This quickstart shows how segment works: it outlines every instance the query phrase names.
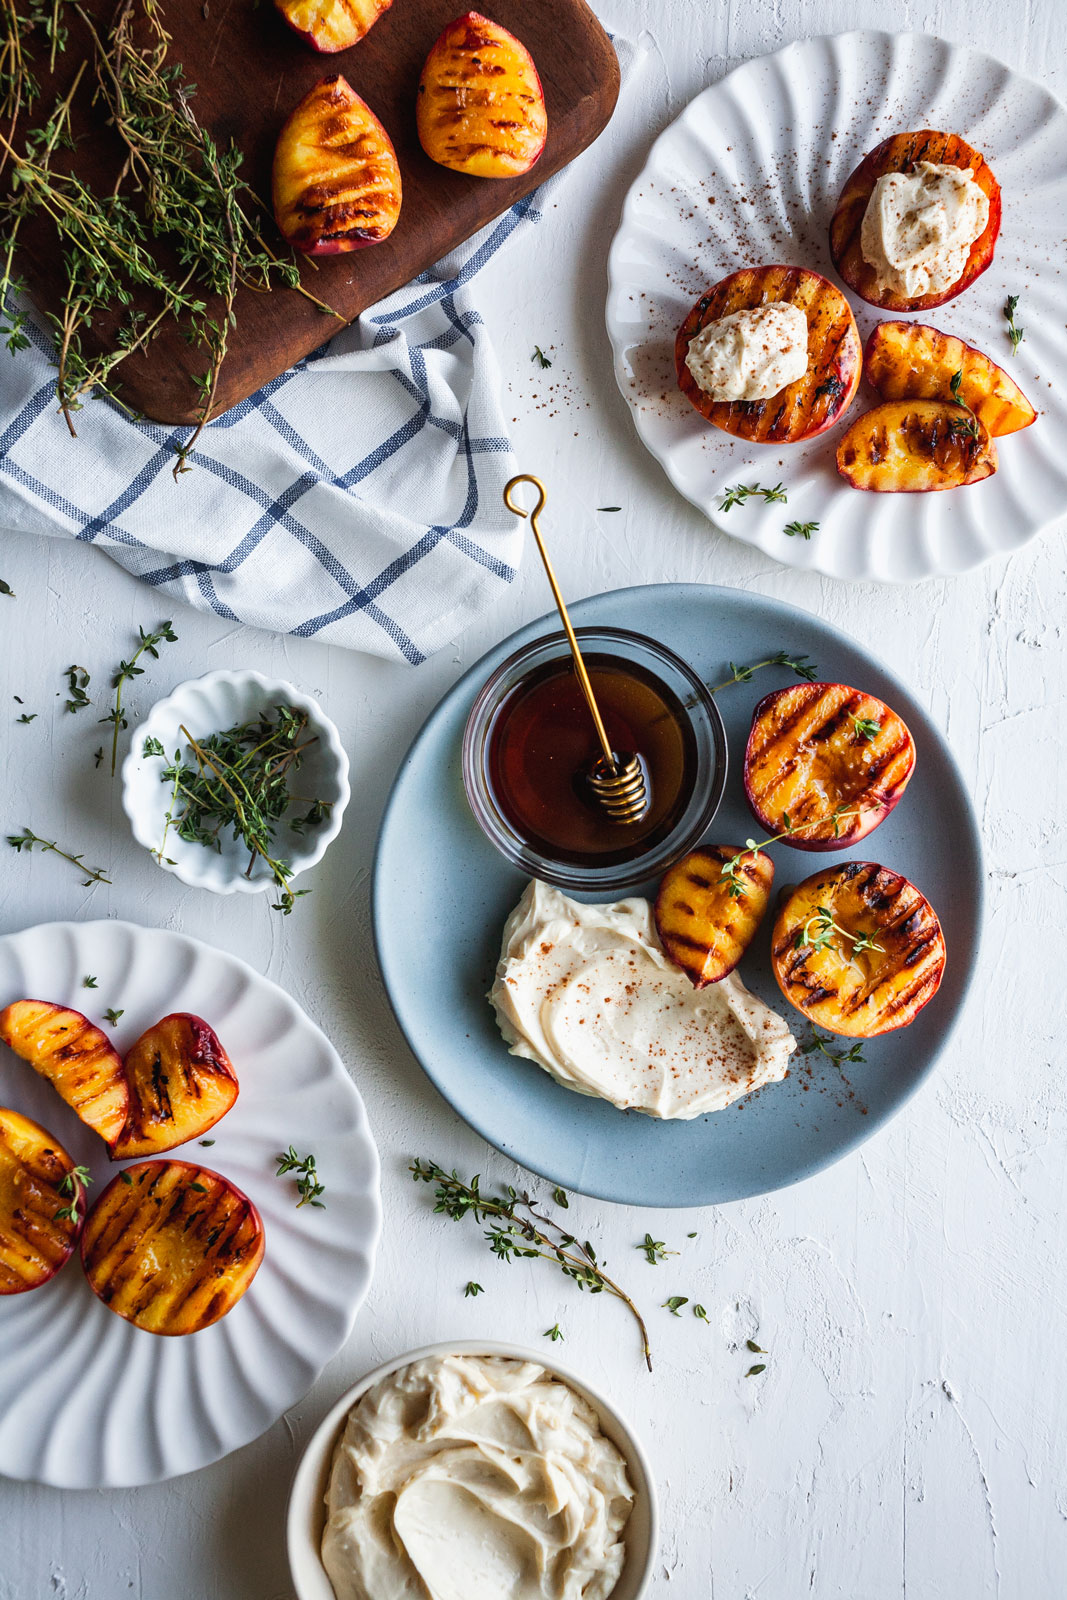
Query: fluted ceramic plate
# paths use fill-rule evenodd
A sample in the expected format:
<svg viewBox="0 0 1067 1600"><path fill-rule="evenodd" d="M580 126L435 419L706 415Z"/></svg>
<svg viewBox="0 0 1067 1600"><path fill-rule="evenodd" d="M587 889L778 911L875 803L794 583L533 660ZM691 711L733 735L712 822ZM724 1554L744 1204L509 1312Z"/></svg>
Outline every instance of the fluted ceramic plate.
<svg viewBox="0 0 1067 1600"><path fill-rule="evenodd" d="M47 1285L23 1295L0 1297L0 1473L62 1487L95 1488L146 1484L203 1467L258 1436L307 1392L323 1367L347 1339L369 1284L380 1226L379 1161L361 1099L332 1045L287 994L229 954L177 933L110 921L46 924L0 938L0 1006L24 995L69 1004L103 1026L106 1007L124 1012L110 1034L121 1053L152 1023L173 1010L190 1010L203 1016L219 1033L241 1082L238 1101L201 1147L195 1140L173 1153L215 1168L247 1192L262 1214L267 1241L262 1266L244 1297L222 1321L192 1336L165 1338L139 1330L105 1308L90 1290L76 1253ZM91 1173L90 1204L117 1170L105 1148L33 1069L0 1044L0 1101L42 1122ZM275 1177L276 1154L290 1145L315 1156L325 1191L325 1209L297 1208L294 1179ZM96 976L96 988L83 987L85 975Z"/></svg>
<svg viewBox="0 0 1067 1600"><path fill-rule="evenodd" d="M654 144L645 167L631 188L610 254L607 323L618 381L643 440L675 485L719 528L784 563L841 578L906 581L961 572L1022 547L1067 510L1067 344L1060 266L1067 223L1067 110L1048 90L991 57L925 34L852 33L803 41L745 64L700 94ZM1001 184L1004 216L993 263L968 291L920 318L977 346L1008 368L1039 411L1035 425L998 442L1000 469L991 478L966 488L931 494L874 494L852 490L836 473L834 455L843 425L803 444L780 447L750 445L706 424L677 388L673 354L675 332L700 292L732 271L757 264L788 263L819 271L843 288L829 260L828 227L842 184L865 153L892 133L926 126L957 133L983 152ZM719 508L727 485L755 481L786 486L788 505L752 500L725 513ZM1013 360L1003 310L1007 294L1017 294L1025 338ZM849 293L864 340L884 314ZM865 380L846 417L850 422L878 399ZM783 531L792 520L820 524L810 541Z"/></svg>

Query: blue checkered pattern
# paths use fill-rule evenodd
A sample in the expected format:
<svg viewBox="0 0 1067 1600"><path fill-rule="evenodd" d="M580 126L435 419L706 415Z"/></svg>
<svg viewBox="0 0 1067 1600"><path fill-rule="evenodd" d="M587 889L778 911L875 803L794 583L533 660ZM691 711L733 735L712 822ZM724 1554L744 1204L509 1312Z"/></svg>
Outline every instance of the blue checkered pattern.
<svg viewBox="0 0 1067 1600"><path fill-rule="evenodd" d="M78 415L76 443L56 409L52 344L36 326L31 349L0 362L0 444L0 526L90 541L158 591L233 621L322 640L416 664L457 634L513 578L521 547L521 524L502 507L502 488L515 468L500 406L496 359L469 290L480 268L517 230L539 223L546 184L437 266L378 305L307 358L208 426L191 457L193 470L173 480L175 448L191 430L131 421L107 401L93 398Z"/></svg>

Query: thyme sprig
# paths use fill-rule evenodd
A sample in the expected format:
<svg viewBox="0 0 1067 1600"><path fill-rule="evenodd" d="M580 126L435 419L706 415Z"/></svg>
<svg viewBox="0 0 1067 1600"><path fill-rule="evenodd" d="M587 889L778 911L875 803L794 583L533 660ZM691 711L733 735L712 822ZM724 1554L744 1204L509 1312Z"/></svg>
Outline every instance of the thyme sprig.
<svg viewBox="0 0 1067 1600"><path fill-rule="evenodd" d="M16 593L5 580L0 579L0 595L16 599Z"/></svg>
<svg viewBox="0 0 1067 1600"><path fill-rule="evenodd" d="M1019 345L1025 337L1025 330L1017 325L1015 319L1020 295L1008 295L1004 308L1004 313L1007 323L1007 333L1012 346L1012 356L1016 355Z"/></svg>
<svg viewBox="0 0 1067 1600"><path fill-rule="evenodd" d="M813 534L818 530L820 525L818 521L801 522L797 519L786 524L783 530L787 537L800 537L806 541L810 540Z"/></svg>
<svg viewBox="0 0 1067 1600"><path fill-rule="evenodd" d="M38 836L25 826L22 835L7 835L7 843L18 852L31 852L35 849L55 853L75 866L86 875L82 887L87 887L94 882L111 884L112 880L104 874L102 869L86 867L82 854L71 854L62 849L56 841L49 841Z"/></svg>
<svg viewBox="0 0 1067 1600"><path fill-rule="evenodd" d="M449 1174L435 1162L416 1158L409 1166L414 1181L434 1184L435 1211L459 1222L470 1215L476 1223L488 1222L483 1234L491 1252L503 1261L539 1258L553 1263L582 1290L588 1289L594 1295L605 1291L626 1305L639 1327L642 1350L648 1370L653 1370L647 1325L630 1296L603 1271L591 1241L582 1242L538 1209L533 1197L508 1185L500 1195L482 1194L478 1174L467 1185L454 1170Z"/></svg>
<svg viewBox="0 0 1067 1600"><path fill-rule="evenodd" d="M871 741L876 738L881 729L882 724L875 718L864 718L852 713L848 713L857 738L867 741Z"/></svg>
<svg viewBox="0 0 1067 1600"><path fill-rule="evenodd" d="M727 487L724 491L724 497L720 507L720 511L727 512L737 505L743 504L749 499L755 497L761 498L767 503L787 503L787 493L781 483L771 487L764 487L757 483L748 485L740 484Z"/></svg>
<svg viewBox="0 0 1067 1600"><path fill-rule="evenodd" d="M950 419L949 431L958 436L970 438L976 441L980 438L980 425L976 414L963 398L961 390L963 374L962 369L954 373L950 381L950 388L953 403L960 407L965 414L961 417Z"/></svg>
<svg viewBox="0 0 1067 1600"><path fill-rule="evenodd" d="M92 703L86 691L90 681L90 674L84 667L73 665L66 670L69 697L66 702L66 710L72 714Z"/></svg>
<svg viewBox="0 0 1067 1600"><path fill-rule="evenodd" d="M678 1255L678 1251L668 1249L663 1241L657 1241L652 1238L651 1234L646 1232L644 1240L634 1248L644 1253L646 1261L651 1265L655 1265L671 1256Z"/></svg>
<svg viewBox="0 0 1067 1600"><path fill-rule="evenodd" d="M866 1058L863 1053L862 1041L855 1041L848 1050L831 1048L828 1039L823 1039L812 1024L811 1038L798 1046L798 1054L807 1056L817 1050L830 1061L839 1067L846 1063L856 1063L865 1064Z"/></svg>
<svg viewBox="0 0 1067 1600"><path fill-rule="evenodd" d="M54 1214L55 1220L66 1219L76 1223L79 1219L78 1203L80 1198L78 1190L79 1185L84 1189L91 1185L92 1179L88 1166L76 1165L60 1181L57 1187L60 1194L71 1198L68 1204L59 1208Z"/></svg>
<svg viewBox="0 0 1067 1600"><path fill-rule="evenodd" d="M814 682L818 675L818 668L805 653L794 657L785 651L779 651L769 657L748 665L738 667L731 660L730 665L731 677L713 686L710 692L714 694L731 685L750 681L754 674L765 667L778 666L790 669L801 681Z"/></svg>
<svg viewBox="0 0 1067 1600"><path fill-rule="evenodd" d="M248 878L260 858L269 869L281 896L273 908L289 914L297 897L309 892L290 888L291 868L277 853L276 825L283 820L297 834L322 823L332 810L332 802L303 798L309 808L302 815L289 817L289 808L296 798L289 784L318 735L307 736L308 713L281 703L257 718L197 740L183 724L179 727L193 761L175 751L173 761L160 771L160 781L172 787L163 838L154 853L161 862L171 826L180 838L221 852L221 836L226 828L249 849ZM142 752L147 756L165 755L160 741L148 738Z"/></svg>
<svg viewBox="0 0 1067 1600"><path fill-rule="evenodd" d="M292 1173L296 1175L296 1185L298 1194L297 1209L307 1205L324 1210L326 1204L319 1198L325 1191L325 1186L317 1173L315 1155L299 1156L291 1143L286 1152L276 1157L277 1165L276 1176L281 1177Z"/></svg>
<svg viewBox="0 0 1067 1600"><path fill-rule="evenodd" d="M551 368L553 364L550 358L546 356L544 352L539 345L535 345L533 353L531 356L531 362L536 362L542 370Z"/></svg>
<svg viewBox="0 0 1067 1600"><path fill-rule="evenodd" d="M786 825L780 832L761 841L746 838L746 849L721 864L720 878L728 881L728 892L731 899L745 898L748 892L742 870L745 861L769 846L802 830L805 824L793 821L787 812L782 815ZM862 812L862 806L849 807L843 804L835 808L831 818L835 838L840 836L840 822Z"/></svg>
<svg viewBox="0 0 1067 1600"><path fill-rule="evenodd" d="M834 943L834 934L851 941L851 952L852 956L868 951L884 953L884 947L869 935L853 933L837 922L828 906L819 906L814 914L806 920L795 936L793 945L798 949L810 949L814 954L831 947L840 956L840 950Z"/></svg>
<svg viewBox="0 0 1067 1600"><path fill-rule="evenodd" d="M129 661L122 660L111 682L114 690L114 703L110 712L98 721L112 725L113 729L111 753L111 775L115 776L119 731L128 728L128 721L123 709L123 686L135 677L143 674L145 669L137 664L145 653L158 660L160 645L165 642L178 642L169 620L161 623L152 633L146 634L142 626L138 628L140 642Z"/></svg>

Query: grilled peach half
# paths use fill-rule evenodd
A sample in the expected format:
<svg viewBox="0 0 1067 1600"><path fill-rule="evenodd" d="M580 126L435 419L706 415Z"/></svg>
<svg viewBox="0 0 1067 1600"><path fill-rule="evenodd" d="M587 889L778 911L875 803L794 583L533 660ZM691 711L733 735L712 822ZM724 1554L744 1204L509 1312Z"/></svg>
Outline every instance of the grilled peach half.
<svg viewBox="0 0 1067 1600"><path fill-rule="evenodd" d="M756 707L745 752L743 775L746 797L756 819L773 836L792 828L782 842L805 851L843 850L863 839L881 823L901 798L915 768L915 746L907 725L888 705L863 691L838 683L800 683L767 694Z"/></svg>
<svg viewBox="0 0 1067 1600"><path fill-rule="evenodd" d="M30 998L13 1002L0 1012L0 1039L50 1083L84 1123L112 1146L119 1136L126 1119L129 1103L129 1092L121 1058L105 1034L80 1012L51 1003Z"/></svg>
<svg viewBox="0 0 1067 1600"><path fill-rule="evenodd" d="M851 404L862 370L862 346L853 313L844 295L823 276L805 269L786 266L763 266L736 271L705 292L694 304L676 335L675 355L678 384L688 400L713 425L752 442L778 445L798 442L815 437L838 422ZM698 385L686 364L690 341L710 323L729 314L784 300L804 312L808 325L808 367L804 376L767 399L748 401L716 401Z"/></svg>
<svg viewBox="0 0 1067 1600"><path fill-rule="evenodd" d="M80 1172L69 1155L45 1128L14 1110L0 1107L0 1295L13 1295L40 1287L55 1275L74 1251L81 1229L84 1210L84 1190Z"/></svg>
<svg viewBox="0 0 1067 1600"><path fill-rule="evenodd" d="M542 86L532 57L524 45L501 25L472 10L448 24L432 47L419 78L416 109L418 135L424 151L433 161L453 170L479 177L508 178L527 173L539 160L547 138L547 114Z"/></svg>
<svg viewBox="0 0 1067 1600"><path fill-rule="evenodd" d="M275 0L276 7L290 27L313 49L322 53L333 53L350 48L366 35L379 18L392 4L392 0Z"/></svg>
<svg viewBox="0 0 1067 1600"><path fill-rule="evenodd" d="M835 267L845 283L867 302L894 312L924 311L950 300L965 290L991 263L1001 220L1000 186L982 155L956 135L927 129L890 136L868 154L845 182L830 225L830 250ZM990 203L986 228L972 244L962 274L947 290L909 299L888 288L879 287L877 271L863 257L860 240L861 224L876 183L886 173L909 173L920 161L968 169Z"/></svg>
<svg viewBox="0 0 1067 1600"><path fill-rule="evenodd" d="M661 882L654 908L655 925L667 955L684 970L697 989L719 981L736 967L755 934L768 906L775 865L764 851L712 845L690 853L666 872ZM730 861L739 861L732 874L726 873Z"/></svg>
<svg viewBox="0 0 1067 1600"><path fill-rule="evenodd" d="M864 364L866 375L884 401L908 399L952 399L952 382L959 373L959 396L994 438L1009 434L1033 424L1037 412L1008 373L988 356L956 337L919 322L891 321L878 324L867 341Z"/></svg>
<svg viewBox="0 0 1067 1600"><path fill-rule="evenodd" d="M402 191L400 172L393 145L382 123L339 73L322 79L294 109L281 130L275 150L272 182L275 217L281 233L295 249L314 256L354 251L384 241L396 226L401 211Z"/></svg>
<svg viewBox="0 0 1067 1600"><path fill-rule="evenodd" d="M783 995L814 1024L838 1035L868 1038L909 1025L937 991L945 969L946 947L939 919L924 896L905 877L873 862L851 862L816 873L797 887L781 909L772 934L772 964Z"/></svg>
<svg viewBox="0 0 1067 1600"><path fill-rule="evenodd" d="M162 1153L205 1133L228 1112L238 1096L239 1086L233 1067L214 1030L200 1016L175 1012L153 1025L136 1041L124 1059L131 1097L126 1123L112 1150L112 1160Z"/></svg>
<svg viewBox="0 0 1067 1600"><path fill-rule="evenodd" d="M82 1262L91 1287L105 1305L140 1328L159 1335L178 1336L198 1332L224 1317L244 1295L259 1267L264 1251L264 1231L259 1212L250 1199L227 1178L198 1164L172 1159L142 1162L121 1171L105 1189L90 1212L82 1236Z"/></svg>
<svg viewBox="0 0 1067 1600"><path fill-rule="evenodd" d="M949 490L984 480L998 470L997 448L983 423L955 403L931 400L889 401L862 414L852 423L840 441L836 454L837 471L855 488L873 492L923 493Z"/></svg>

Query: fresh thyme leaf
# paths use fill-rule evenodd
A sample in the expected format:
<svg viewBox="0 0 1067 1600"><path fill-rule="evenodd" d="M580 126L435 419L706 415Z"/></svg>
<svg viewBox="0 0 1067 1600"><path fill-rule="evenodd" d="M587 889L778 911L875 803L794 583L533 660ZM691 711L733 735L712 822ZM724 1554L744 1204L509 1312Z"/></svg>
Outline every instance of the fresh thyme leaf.
<svg viewBox="0 0 1067 1600"><path fill-rule="evenodd" d="M94 753L94 765L97 769L100 767L103 761L105 752L103 747L99 747Z"/></svg>
<svg viewBox="0 0 1067 1600"><path fill-rule="evenodd" d="M720 507L720 511L727 512L736 505L744 504L749 498L756 497L762 498L766 503L787 503L787 493L781 483L769 488L764 487L757 483L748 485L742 484L727 487L724 492L724 497Z"/></svg>
<svg viewBox="0 0 1067 1600"><path fill-rule="evenodd" d="M818 668L807 655L791 656L788 652L780 651L769 657L749 665L739 667L732 662L729 663L731 676L711 689L712 695L736 683L742 683L750 681L755 672L769 666L779 666L787 668L803 681L812 682L816 680L818 673Z"/></svg>
<svg viewBox="0 0 1067 1600"><path fill-rule="evenodd" d="M598 512L609 513L621 512L622 508L621 506L603 506L597 508Z"/></svg>
<svg viewBox="0 0 1067 1600"><path fill-rule="evenodd" d="M81 854L74 855L62 850L55 841L48 841L38 836L25 826L22 835L7 835L7 843L18 852L25 850L29 853L38 848L45 852L55 853L88 874L86 884L97 882L109 884L113 881L104 874L102 869L86 868Z"/></svg>
<svg viewBox="0 0 1067 1600"><path fill-rule="evenodd" d="M758 1354L764 1354L768 1353L752 1339L748 1338L745 1342L745 1346L750 1352Z"/></svg>
<svg viewBox="0 0 1067 1600"><path fill-rule="evenodd" d="M120 1172L119 1176L122 1182L128 1186L132 1186L133 1179L129 1172L125 1170Z"/></svg>
<svg viewBox="0 0 1067 1600"><path fill-rule="evenodd" d="M691 1239L698 1237L698 1232L694 1231L687 1234L687 1237Z"/></svg>
<svg viewBox="0 0 1067 1600"><path fill-rule="evenodd" d="M868 950L883 954L885 948L868 935L854 933L836 922L829 908L820 906L797 932L794 938L794 947L798 949L810 949L814 954L831 947L840 955L833 943L834 934L851 941L851 955L856 955Z"/></svg>
<svg viewBox="0 0 1067 1600"><path fill-rule="evenodd" d="M963 373L961 369L951 377L950 386L952 401L966 414L959 418L953 418L949 425L950 431L958 436L971 438L976 441L980 438L980 426L976 415L971 407L963 400L961 390Z"/></svg>
<svg viewBox="0 0 1067 1600"><path fill-rule="evenodd" d="M649 1264L654 1265L672 1255L678 1255L677 1251L667 1249L663 1241L655 1241L647 1231L643 1243L634 1247L644 1253L646 1260Z"/></svg>
<svg viewBox="0 0 1067 1600"><path fill-rule="evenodd" d="M1004 306L1004 314L1008 324L1007 331L1012 347L1013 357L1017 352L1018 346L1025 336L1025 330L1017 325L1015 320L1016 312L1020 299L1020 295L1009 295Z"/></svg>
<svg viewBox="0 0 1067 1600"><path fill-rule="evenodd" d="M564 1340L564 1335L557 1321L550 1329L545 1331L543 1336L555 1342L559 1342Z"/></svg>
<svg viewBox="0 0 1067 1600"><path fill-rule="evenodd" d="M12 598L16 598L15 592L5 580L0 579L0 595L6 596Z"/></svg>
<svg viewBox="0 0 1067 1600"><path fill-rule="evenodd" d="M196 1181L191 1181L188 1188L200 1193L207 1193L208 1191L206 1186Z"/></svg>
<svg viewBox="0 0 1067 1600"><path fill-rule="evenodd" d="M22 713L16 720L17 723L22 724L27 724L35 720L38 714L36 713L29 714L27 713Z"/></svg>
<svg viewBox="0 0 1067 1600"><path fill-rule="evenodd" d="M881 728L881 724L877 719L859 717L850 713L850 719L857 737L866 741L870 741L876 738Z"/></svg>
<svg viewBox="0 0 1067 1600"><path fill-rule="evenodd" d="M866 1063L861 1040L854 1042L848 1051L832 1049L826 1039L821 1038L817 1030L812 1026L812 1038L797 1047L800 1054L807 1055L817 1050L838 1067L846 1063Z"/></svg>
<svg viewBox="0 0 1067 1600"><path fill-rule="evenodd" d="M550 369L553 363L544 353L540 346L535 345L533 353L530 360L539 364L542 369Z"/></svg>
<svg viewBox="0 0 1067 1600"><path fill-rule="evenodd" d="M702 1304L697 1303L693 1305L693 1313L695 1317L706 1322L709 1320L706 1309Z"/></svg>
<svg viewBox="0 0 1067 1600"><path fill-rule="evenodd" d="M676 1295L671 1297L662 1303L662 1308L668 1309L672 1315L680 1316L680 1308L688 1303L688 1297L684 1296Z"/></svg>
<svg viewBox="0 0 1067 1600"><path fill-rule="evenodd" d="M820 525L818 521L802 522L795 520L785 524L784 533L791 538L797 536L809 541L813 533L817 531Z"/></svg>
<svg viewBox="0 0 1067 1600"><path fill-rule="evenodd" d="M90 683L90 675L86 669L73 664L67 671L65 675L67 679L69 697L66 702L66 708L68 712L73 713L91 704L91 700L85 691Z"/></svg>
<svg viewBox="0 0 1067 1600"><path fill-rule="evenodd" d="M106 1019L113 1027L125 1013L125 1008L114 1009L109 1007L104 1013Z"/></svg>
<svg viewBox="0 0 1067 1600"><path fill-rule="evenodd" d="M482 1285L472 1280L467 1282L464 1291L464 1297L475 1297L484 1291Z"/></svg>
<svg viewBox="0 0 1067 1600"><path fill-rule="evenodd" d="M79 1217L77 1201L75 1200L66 1205L59 1208L54 1212L54 1219L57 1220L65 1219L77 1222Z"/></svg>
<svg viewBox="0 0 1067 1600"><path fill-rule="evenodd" d="M540 1211L532 1197L508 1185L500 1195L482 1194L479 1174L465 1184L454 1170L449 1174L435 1162L415 1158L409 1166L414 1181L434 1185L434 1212L459 1222L469 1216L477 1223L488 1223L482 1234L491 1253L504 1262L520 1259L542 1259L553 1264L582 1290L595 1294L605 1292L623 1302L633 1316L640 1331L642 1350L649 1372L653 1369L646 1323L631 1298L598 1264L595 1250L588 1240L581 1244L557 1222Z"/></svg>
<svg viewBox="0 0 1067 1600"><path fill-rule="evenodd" d="M766 1370L766 1363L759 1363L751 1366L744 1376L748 1377L758 1375Z"/></svg>
<svg viewBox="0 0 1067 1600"><path fill-rule="evenodd" d="M283 822L298 833L322 823L331 814L332 802L312 799L306 814L290 819L289 808L296 797L289 785L318 736L309 733L307 712L281 703L252 720L196 740L184 725L179 728L188 748L185 756L177 749L170 764L160 770L160 780L171 792L163 838L154 853L161 862L171 826L182 840L219 851L221 834L227 829L249 850L248 876L261 858L282 895L272 908L288 915L298 898L311 891L290 888L291 866L281 858L276 845L277 826ZM158 740L145 740L144 755L164 755Z"/></svg>
<svg viewBox="0 0 1067 1600"><path fill-rule="evenodd" d="M87 1187L92 1183L92 1177L88 1167L81 1165L75 1165L69 1174L65 1175L58 1185L58 1189L61 1194L70 1195L74 1193L77 1184Z"/></svg>
<svg viewBox="0 0 1067 1600"><path fill-rule="evenodd" d="M83 987L91 989L95 988L98 986L96 977L92 975L86 975L83 979Z"/></svg>
<svg viewBox="0 0 1067 1600"><path fill-rule="evenodd" d="M139 627L140 642L129 661L122 660L111 682L115 692L112 710L99 721L112 724L113 732L111 754L111 775L115 776L119 731L128 728L128 722L123 710L122 696L124 684L143 673L145 669L137 664L143 655L147 654L158 660L159 646L163 643L177 642L177 635L173 632L170 621L164 621L153 632L146 634L143 627Z"/></svg>
<svg viewBox="0 0 1067 1600"><path fill-rule="evenodd" d="M553 1199L557 1205L565 1209L569 1209L569 1200L566 1192L562 1187L556 1186L553 1191Z"/></svg>
<svg viewBox="0 0 1067 1600"><path fill-rule="evenodd" d="M214 1138L205 1138L198 1141L202 1147L208 1147L213 1146L216 1142Z"/></svg>
<svg viewBox="0 0 1067 1600"><path fill-rule="evenodd" d="M154 736L150 736L145 739L142 749L142 756L146 758L156 756L165 757L165 750L160 740Z"/></svg>
<svg viewBox="0 0 1067 1600"><path fill-rule="evenodd" d="M285 1153L275 1157L278 1163L276 1176L281 1177L291 1173L295 1173L297 1190L300 1197L297 1203L297 1210L308 1204L316 1208L325 1208L325 1203L318 1198L325 1191L325 1186L319 1179L314 1155L299 1156L291 1144Z"/></svg>

